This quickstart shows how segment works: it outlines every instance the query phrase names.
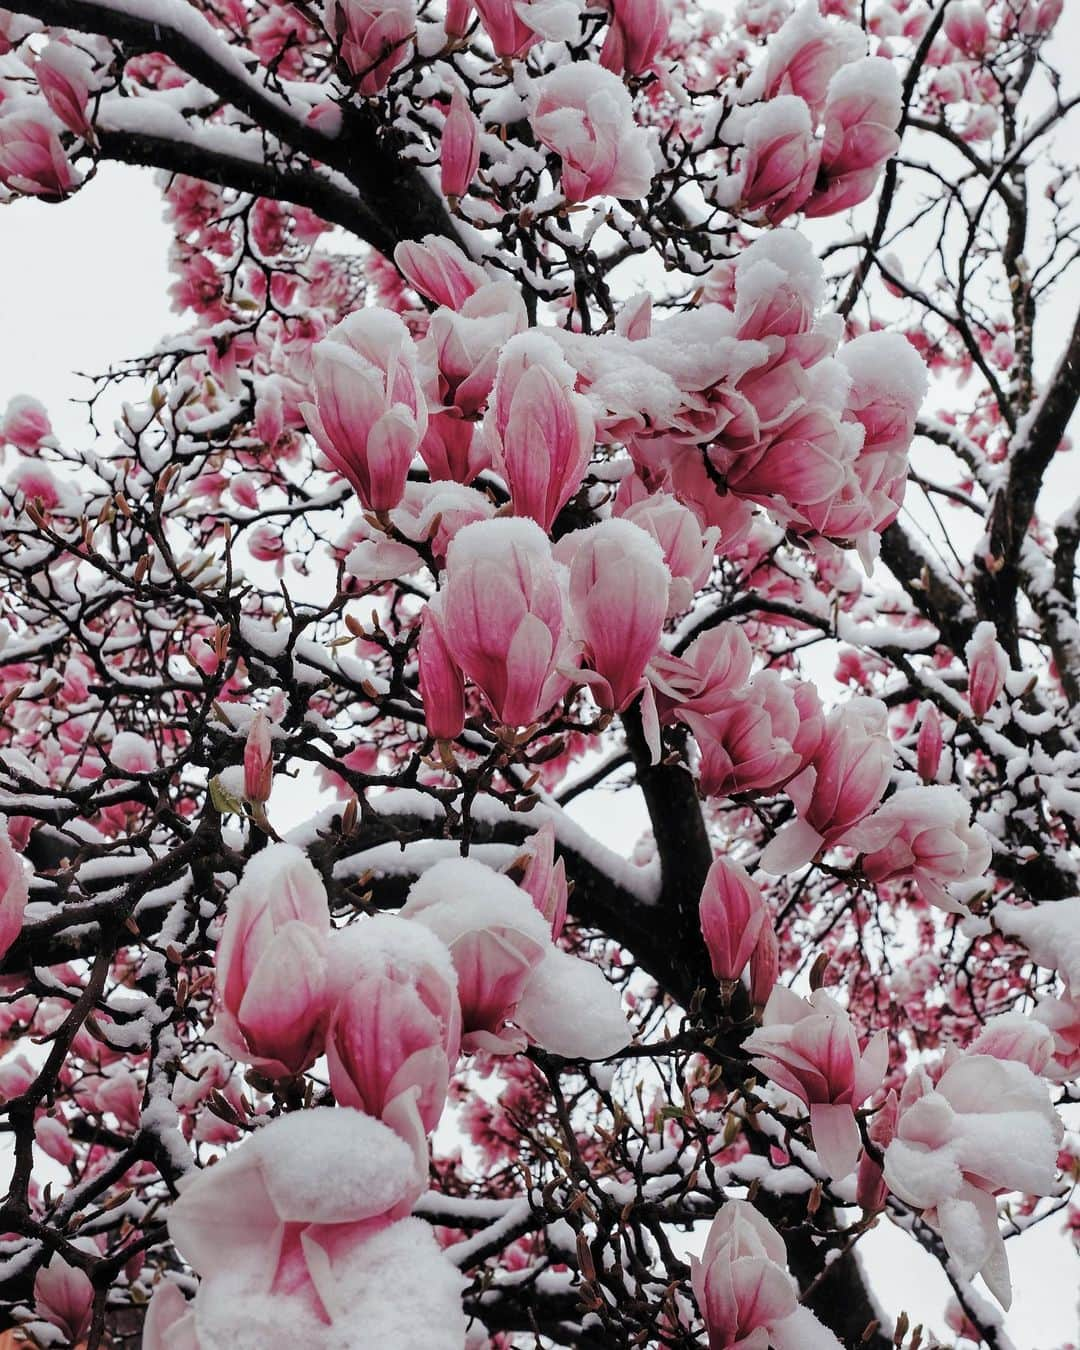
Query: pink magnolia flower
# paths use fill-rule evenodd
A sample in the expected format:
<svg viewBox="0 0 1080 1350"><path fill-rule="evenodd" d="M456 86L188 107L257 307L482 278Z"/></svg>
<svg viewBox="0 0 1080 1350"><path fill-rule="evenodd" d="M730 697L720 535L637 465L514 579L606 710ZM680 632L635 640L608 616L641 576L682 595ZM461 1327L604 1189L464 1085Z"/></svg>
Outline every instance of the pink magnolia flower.
<svg viewBox="0 0 1080 1350"><path fill-rule="evenodd" d="M800 721L791 686L773 670L759 671L744 688L728 692L706 715L693 710L678 713L691 730L700 750L698 773L700 793L705 797L728 796L740 793L774 789L800 769L802 761L794 746Z"/></svg>
<svg viewBox="0 0 1080 1350"><path fill-rule="evenodd" d="M146 1310L142 1335L142 1350L200 1350L195 1324L193 1307L184 1296L177 1284L165 1277L156 1285Z"/></svg>
<svg viewBox="0 0 1080 1350"><path fill-rule="evenodd" d="M59 1330L72 1346L85 1341L91 1326L94 1296L94 1286L85 1271L69 1264L59 1255L53 1255L48 1264L39 1270L34 1281L34 1302L37 1313ZM94 1255L100 1254L90 1245Z"/></svg>
<svg viewBox="0 0 1080 1350"><path fill-rule="evenodd" d="M980 1273L994 1296L1006 1309L1011 1301L1011 1284L1004 1244L998 1226L995 1195L1013 1189L1030 1196L1053 1193L1057 1152L1064 1128L1050 1101L1047 1087L1024 1063L949 1051L936 1083L925 1067L918 1067L909 1077L902 1092L896 1134L885 1153L884 1174L889 1189L938 1231L962 1278L969 1279Z"/></svg>
<svg viewBox="0 0 1080 1350"><path fill-rule="evenodd" d="M510 338L499 359L487 429L492 441L495 464L507 482L516 515L532 517L548 532L559 512L580 487L595 442L595 423L586 399L573 391L574 374L551 339L532 330Z"/></svg>
<svg viewBox="0 0 1080 1350"><path fill-rule="evenodd" d="M533 44L542 38L553 41L574 41L580 34L580 8L577 0L474 0L481 22L497 55L507 61L512 58L523 56Z"/></svg>
<svg viewBox="0 0 1080 1350"><path fill-rule="evenodd" d="M207 1350L231 1344L276 1345L287 1327L292 1342L309 1350L327 1350L346 1343L358 1325L395 1325L394 1311L408 1282L410 1315L428 1329L433 1350L451 1350L464 1344L465 1322L459 1301L463 1279L439 1251L429 1225L407 1217L425 1182L409 1147L383 1123L346 1107L296 1111L269 1122L210 1168L189 1172L167 1217L171 1238L202 1280L191 1310L197 1347ZM182 1316L172 1321L187 1335Z"/></svg>
<svg viewBox="0 0 1080 1350"><path fill-rule="evenodd" d="M870 1151L864 1151L859 1161L856 1185L856 1200L866 1212L874 1213L884 1209L889 1191L884 1180L883 1165ZM887 1094L884 1102L872 1117L867 1132L871 1141L882 1155L894 1137L899 1107L896 1091L890 1090Z"/></svg>
<svg viewBox="0 0 1080 1350"><path fill-rule="evenodd" d="M421 242L404 241L396 246L393 260L411 286L421 295L437 304L458 310L466 298L490 280L484 269L469 259L457 244L440 236L428 235Z"/></svg>
<svg viewBox="0 0 1080 1350"><path fill-rule="evenodd" d="M839 842L874 810L884 794L890 778L892 754L887 727L887 709L879 700L859 697L847 702L827 717L821 742L806 768L786 786L800 817L783 828L765 849L760 863L764 870L777 875L792 871L810 861L818 852Z"/></svg>
<svg viewBox="0 0 1080 1350"><path fill-rule="evenodd" d="M427 337L417 346L430 408L440 407L455 411L465 418L476 418L489 400L500 364L500 356L510 340L527 327L528 319L519 287L512 282L486 283L463 300L456 310L442 307L430 317ZM512 386L501 395L512 400L515 390ZM542 345L545 340L534 334L531 340ZM514 370L514 379L520 378L524 367ZM509 417L509 407L501 409L503 419Z"/></svg>
<svg viewBox="0 0 1080 1350"><path fill-rule="evenodd" d="M599 706L606 711L622 712L643 688L645 669L659 643L668 606L670 575L656 540L628 520L612 518L565 537L566 546L573 549L569 575L569 594L574 635L582 644L585 663L595 675L587 680Z"/></svg>
<svg viewBox="0 0 1080 1350"><path fill-rule="evenodd" d="M680 669L673 669L667 680L667 692L673 704L670 716L679 718L683 712L693 712L706 716L725 707L728 695L734 691L742 690L749 684L753 663L753 649L741 626L733 622L724 622L704 632L686 648Z"/></svg>
<svg viewBox="0 0 1080 1350"><path fill-rule="evenodd" d="M427 406L418 376L416 350L405 324L387 309L359 309L328 332L312 351L313 403L300 404L300 411L328 460L354 487L356 494L369 510L389 510L400 502L411 462L428 424Z"/></svg>
<svg viewBox="0 0 1080 1350"><path fill-rule="evenodd" d="M742 866L719 856L712 864L699 900L699 920L715 979L723 981L735 981L739 979L753 955L763 925L767 918L767 909L759 888Z"/></svg>
<svg viewBox="0 0 1080 1350"><path fill-rule="evenodd" d="M749 983L751 1002L755 1009L764 1008L779 979L779 945L771 916L767 913L750 958L749 973Z"/></svg>
<svg viewBox="0 0 1080 1350"><path fill-rule="evenodd" d="M667 493L647 493L643 491L643 495L621 510L621 516L652 535L660 547L671 576L668 601L668 617L680 613L689 608L697 591L709 578L720 533L715 527L703 531L697 519L689 509Z"/></svg>
<svg viewBox="0 0 1080 1350"><path fill-rule="evenodd" d="M1052 1056L1042 1071L1050 1079L1060 1082L1068 1082L1080 1077L1080 997L1065 989L1061 997L1045 996L1038 1000L1032 1016L1049 1029L1053 1038L1053 1049Z"/></svg>
<svg viewBox="0 0 1080 1350"><path fill-rule="evenodd" d="M440 145L441 188L444 195L451 198L459 198L468 192L478 169L480 152L480 126L460 85L454 85L450 105L443 127Z"/></svg>
<svg viewBox="0 0 1080 1350"><path fill-rule="evenodd" d="M29 894L28 876L22 860L15 852L9 840L7 822L0 819L0 959L7 953L22 931L23 917Z"/></svg>
<svg viewBox="0 0 1080 1350"><path fill-rule="evenodd" d="M911 344L899 333L869 332L854 339L843 347L838 358L852 380L845 404L845 418L859 422L865 434L854 467L861 490L873 506L873 530L880 531L895 519L904 498L908 468L908 457L917 415L927 391L927 368Z"/></svg>
<svg viewBox="0 0 1080 1350"><path fill-rule="evenodd" d="M923 704L922 718L916 744L917 765L920 778L927 784L935 783L938 775L943 745L941 717L935 705L929 702Z"/></svg>
<svg viewBox="0 0 1080 1350"><path fill-rule="evenodd" d="M451 1066L458 1056L461 1028L456 975L448 952L433 934L399 916L379 915L335 935L331 961L330 987L334 1008L327 1031L326 1051L331 1088L339 1105L353 1107L383 1120L413 1148L421 1173L427 1162L426 1136L437 1126L444 1105Z"/></svg>
<svg viewBox="0 0 1080 1350"><path fill-rule="evenodd" d="M647 134L635 121L630 96L621 80L608 69L588 63L572 63L562 66L536 82L537 98L529 121L539 141L557 154L562 161L561 188L568 202L576 202L603 195L632 200L648 194L654 170Z"/></svg>
<svg viewBox="0 0 1080 1350"><path fill-rule="evenodd" d="M88 101L93 75L92 61L86 53L69 44L53 40L42 51L34 67L34 72L43 96L60 121L69 129L85 139L90 139L93 134L88 118Z"/></svg>
<svg viewBox="0 0 1080 1350"><path fill-rule="evenodd" d="M517 885L531 897L535 907L549 922L553 939L557 940L562 931L567 913L568 889L564 861L555 857L555 830L550 820L546 822L530 837L525 846L525 863Z"/></svg>
<svg viewBox="0 0 1080 1350"><path fill-rule="evenodd" d="M559 667L572 665L572 653L567 628L567 602L546 535L532 520L503 518L475 522L461 529L448 547L444 587L430 604L451 658L479 688L499 723L509 727L527 726L538 720L566 691L570 683Z"/></svg>
<svg viewBox="0 0 1080 1350"><path fill-rule="evenodd" d="M701 1258L691 1257L691 1285L706 1327L708 1350L839 1350L840 1342L799 1302L798 1287L786 1268L787 1254L783 1239L761 1213L745 1200L728 1199L712 1223Z"/></svg>
<svg viewBox="0 0 1080 1350"><path fill-rule="evenodd" d="M0 439L24 451L31 452L39 449L42 444L52 441L53 433L46 409L39 401L27 395L17 395L10 400L0 424Z"/></svg>
<svg viewBox="0 0 1080 1350"><path fill-rule="evenodd" d="M0 113L0 181L13 191L50 200L60 200L69 194L81 181L71 167L54 126L50 122L32 113L13 110Z"/></svg>
<svg viewBox="0 0 1080 1350"><path fill-rule="evenodd" d="M427 425L427 407L420 385L415 347L402 320L389 310L369 308L357 311L334 327L312 350L314 402L300 403L299 409L332 467L350 481L365 508L385 512L398 504L404 491L408 470Z"/></svg>
<svg viewBox="0 0 1080 1350"><path fill-rule="evenodd" d="M727 484L733 492L767 504L776 498L798 511L833 498L842 488L848 473L854 447L848 430L831 410L821 405L808 404L801 407L777 429L757 451L724 456Z"/></svg>
<svg viewBox="0 0 1080 1350"><path fill-rule="evenodd" d="M991 846L985 831L969 824L970 808L956 788L944 786L923 786L900 790L848 837L853 846L866 848L861 865L866 876L876 884L911 876L928 902L951 913L965 914L965 908L948 893L951 884L973 881L983 876L991 861Z"/></svg>
<svg viewBox="0 0 1080 1350"><path fill-rule="evenodd" d="M766 48L766 58L761 76L752 78L743 97L772 99L780 95L795 95L805 100L816 116L824 107L830 81L841 67L865 54L867 38L855 24L844 22L832 23L823 18L816 4L800 4L769 41Z"/></svg>
<svg viewBox="0 0 1080 1350"><path fill-rule="evenodd" d="M1036 1075L1043 1074L1054 1052L1054 1038L1050 1030L1039 1020L1019 1011L1012 1011L990 1018L967 1048L967 1054L988 1056L994 1059L1022 1063Z"/></svg>
<svg viewBox="0 0 1080 1350"><path fill-rule="evenodd" d="M873 190L885 161L895 153L901 143L897 130L902 115L900 78L895 63L883 56L862 58L840 69L830 83L824 114L825 128L817 180L826 186L816 186L803 208L808 217L832 214L849 208L864 200Z"/></svg>
<svg viewBox="0 0 1080 1350"><path fill-rule="evenodd" d="M422 615L417 651L418 659L418 682L428 731L436 740L453 740L463 730L465 713L464 676L451 655L438 621L428 607Z"/></svg>
<svg viewBox="0 0 1080 1350"><path fill-rule="evenodd" d="M617 74L632 76L642 75L650 69L666 39L670 24L670 15L664 0L611 0L609 26L599 57L601 65Z"/></svg>
<svg viewBox="0 0 1080 1350"><path fill-rule="evenodd" d="M996 639L996 626L989 622L981 622L976 627L972 638L965 647L965 657L968 668L968 699L975 717L980 720L994 706L1002 692L1010 668L1007 655Z"/></svg>
<svg viewBox="0 0 1080 1350"><path fill-rule="evenodd" d="M219 1010L214 1026L215 1042L233 1058L249 1063L263 1073L276 1078L291 1077L309 1067L321 1052L328 1012L326 959L330 919L325 889L317 872L304 854L291 844L273 844L262 850L247 865L241 880L228 897L224 924L216 955L216 985Z"/></svg>
<svg viewBox="0 0 1080 1350"><path fill-rule="evenodd" d="M360 92L367 97L374 96L385 88L394 72L409 59L409 50L416 25L415 0L330 0L327 17L328 29L340 52L342 61L356 79Z"/></svg>
<svg viewBox="0 0 1080 1350"><path fill-rule="evenodd" d="M761 212L770 223L776 225L801 208L812 191L821 150L814 139L810 111L804 99L791 95L779 95L766 103L743 109L729 119L724 136L741 147L739 168L731 184L721 183L721 195L748 212Z"/></svg>
<svg viewBox="0 0 1080 1350"><path fill-rule="evenodd" d="M254 714L245 741L243 759L245 800L253 804L262 804L269 800L272 787L273 767L273 747L269 720L261 709Z"/></svg>
<svg viewBox="0 0 1080 1350"><path fill-rule="evenodd" d="M991 38L990 29L984 6L976 0L951 0L945 9L944 32L949 41L967 57L976 58L983 56L989 47Z"/></svg>
<svg viewBox="0 0 1080 1350"><path fill-rule="evenodd" d="M430 868L412 887L401 915L429 928L449 949L457 975L464 1035L461 1048L503 1054L523 1049L526 1034L549 1052L570 1058L604 1059L626 1044L629 1035L617 993L596 966L554 947L550 925L529 896L506 876L468 859L447 859Z"/></svg>
<svg viewBox="0 0 1080 1350"><path fill-rule="evenodd" d="M820 988L804 999L778 984L764 1009L763 1024L743 1042L755 1066L766 1076L807 1104L815 1150L832 1181L840 1181L854 1170L862 1146L854 1110L881 1086L888 1067L888 1038L884 1030L877 1032L861 1053L854 1027L845 1010Z"/></svg>

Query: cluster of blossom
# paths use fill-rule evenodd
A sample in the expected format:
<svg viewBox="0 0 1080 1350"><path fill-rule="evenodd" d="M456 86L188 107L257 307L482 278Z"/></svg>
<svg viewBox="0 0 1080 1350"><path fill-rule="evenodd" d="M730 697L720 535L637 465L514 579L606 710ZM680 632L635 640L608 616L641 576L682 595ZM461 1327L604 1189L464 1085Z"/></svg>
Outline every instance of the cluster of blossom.
<svg viewBox="0 0 1080 1350"><path fill-rule="evenodd" d="M4 412L3 569L0 956L11 954L0 1021L6 1045L43 1037L70 1048L53 1068L19 1049L0 1064L0 1095L26 1158L33 1144L68 1174L65 1195L17 1171L3 1254L32 1274L6 1302L40 1343L100 1337L105 1282L137 1305L155 1288L142 1337L151 1350L268 1344L436 1346L513 1345L540 1325L560 1344L603 1328L613 1344L708 1341L710 1350L840 1344L798 1299L819 1280L784 1249L788 1222L839 1254L810 1203L772 1224L730 1191L749 1185L875 1214L920 1215L965 1297L975 1274L1009 1304L997 1198L1018 1191L1026 1217L1078 1170L1054 1109L1080 1071L1079 900L1039 904L1039 850L1056 886L1071 885L1078 748L1059 685L1035 692L1002 616L976 623L961 580L886 551L901 593L860 578L897 527L917 425L972 471L949 495L973 506L1028 424L995 402L995 371L1023 386L1024 329L994 303L967 334L924 282L859 234L841 234L838 214L868 201L907 128L960 142L975 173L1012 122L1007 84L1054 29L1057 1L856 6L753 0L726 17L664 0L332 1L318 8L126 4L120 28L150 22L163 51L140 54L97 13L80 32L0 13L0 180L8 194L60 201L129 137L175 139L186 167L162 183L175 240L173 302L195 325L140 367L156 381L146 404L125 405L112 449L82 455L61 444L36 400L18 396ZM352 144L384 145L446 204L436 232L388 229L366 257L334 253L330 225L369 224ZM558 801L632 763L655 827L626 863L584 835ZM718 1214L691 1271L664 1256L636 1287L622 1229L653 1249L636 1201L680 1224ZM281 845L272 790L299 767L348 805ZM827 709L799 651L823 636L842 640L836 677L854 693ZM852 312L872 262L890 298L917 308L887 329ZM834 257L866 256L831 279L793 220L837 215ZM930 372L981 381L966 410L922 411ZM302 205L261 197L228 163L270 165ZM626 259L663 263L671 285L633 296L618 271ZM893 968L873 945L913 928L919 953ZM699 814L704 840L686 886L676 870ZM198 1289L156 1237L161 1209ZM203 58L197 78L170 36L177 24ZM674 847L662 837L665 792L682 811ZM794 992L816 956L832 989ZM452 1121L467 1147L429 1140ZM30 884L19 853L47 859Z"/></svg>

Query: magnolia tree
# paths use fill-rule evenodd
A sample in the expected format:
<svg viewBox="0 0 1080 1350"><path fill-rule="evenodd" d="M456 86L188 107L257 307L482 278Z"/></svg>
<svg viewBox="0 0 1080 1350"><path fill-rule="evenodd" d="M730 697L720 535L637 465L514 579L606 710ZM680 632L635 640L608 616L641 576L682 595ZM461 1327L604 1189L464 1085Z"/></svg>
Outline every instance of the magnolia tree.
<svg viewBox="0 0 1080 1350"><path fill-rule="evenodd" d="M1080 1093L1080 636L1074 614L1079 515L1038 499L1080 394L1080 328L1063 316L1080 234L1054 150L1078 133L1053 57L1059 0L746 1L718 12L687 0L25 0L0 16L0 178L6 198L63 203L109 160L154 167L165 199L182 334L96 383L90 422L121 376L141 379L114 425L69 444L29 392L3 415L0 845L0 1108L14 1163L0 1218L0 1298L12 1334L39 1346L445 1350L537 1346L816 1350L939 1343L880 1312L857 1255L865 1233L889 1223L939 1261L956 1295L938 1334L1002 1350L1011 1288L1006 1240L1042 1222L1066 1229L1080 1146L1063 1128Z"/></svg>

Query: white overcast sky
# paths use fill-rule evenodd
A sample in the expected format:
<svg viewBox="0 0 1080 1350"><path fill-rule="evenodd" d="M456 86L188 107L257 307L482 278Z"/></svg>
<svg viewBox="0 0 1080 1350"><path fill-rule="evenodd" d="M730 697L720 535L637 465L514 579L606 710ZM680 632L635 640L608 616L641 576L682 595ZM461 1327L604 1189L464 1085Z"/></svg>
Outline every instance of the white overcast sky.
<svg viewBox="0 0 1080 1350"><path fill-rule="evenodd" d="M31 393L47 404L56 432L67 441L89 443L84 410L70 400L85 397L89 386L72 372L82 370L102 371L112 363L147 351L166 333L181 328L181 320L169 310L166 258L169 236L163 221L161 197L148 172L106 164L74 199L56 207L25 200L0 211L0 411L15 393ZM1080 1316L1077 1309L1080 1261L1060 1233L1060 1221L1054 1220L1008 1245L1017 1297L1005 1326L1019 1350L1058 1350L1068 1341L1080 1341ZM942 1313L949 1290L939 1267L906 1237L884 1223L861 1244L883 1310L894 1317L902 1308L946 1337ZM645 822L636 794L623 794L616 803L609 795L595 795L574 812L608 844L627 853ZM1054 465L1054 493L1060 511L1076 495L1078 483L1074 466ZM1062 328L1076 293L1073 285L1062 303ZM274 817L280 829L294 822Z"/></svg>

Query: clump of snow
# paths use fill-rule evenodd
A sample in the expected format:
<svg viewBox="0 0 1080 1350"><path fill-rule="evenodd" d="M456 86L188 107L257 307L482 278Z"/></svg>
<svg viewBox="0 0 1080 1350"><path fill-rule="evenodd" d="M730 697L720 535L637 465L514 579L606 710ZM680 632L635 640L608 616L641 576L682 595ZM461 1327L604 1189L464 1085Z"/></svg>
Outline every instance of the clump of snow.
<svg viewBox="0 0 1080 1350"><path fill-rule="evenodd" d="M992 912L993 923L1002 933L1019 939L1036 963L1050 970L1057 970L1073 991L1080 991L1080 897L1060 901L1048 902L1025 909L1004 902L997 904Z"/></svg>

